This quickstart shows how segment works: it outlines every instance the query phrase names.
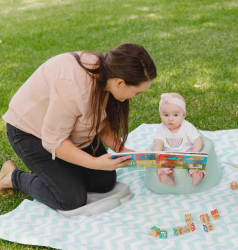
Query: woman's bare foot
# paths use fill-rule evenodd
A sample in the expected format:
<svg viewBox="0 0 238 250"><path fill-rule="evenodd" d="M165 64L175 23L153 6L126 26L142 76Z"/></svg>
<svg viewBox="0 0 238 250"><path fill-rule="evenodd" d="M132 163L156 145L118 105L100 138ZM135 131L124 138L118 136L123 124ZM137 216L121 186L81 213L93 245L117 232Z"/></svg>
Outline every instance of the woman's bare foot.
<svg viewBox="0 0 238 250"><path fill-rule="evenodd" d="M162 171L158 174L158 178L161 183L167 184L173 186L175 185L175 183L172 175L170 174L166 174L166 173Z"/></svg>
<svg viewBox="0 0 238 250"><path fill-rule="evenodd" d="M204 175L202 171L197 169L195 171L191 176L192 180L192 184L193 186L197 186L198 183L202 180Z"/></svg>
<svg viewBox="0 0 238 250"><path fill-rule="evenodd" d="M6 176L1 179L0 180L0 196L6 197L8 195L14 195L14 192L12 188L13 188L11 178L13 170L12 172L8 173Z"/></svg>

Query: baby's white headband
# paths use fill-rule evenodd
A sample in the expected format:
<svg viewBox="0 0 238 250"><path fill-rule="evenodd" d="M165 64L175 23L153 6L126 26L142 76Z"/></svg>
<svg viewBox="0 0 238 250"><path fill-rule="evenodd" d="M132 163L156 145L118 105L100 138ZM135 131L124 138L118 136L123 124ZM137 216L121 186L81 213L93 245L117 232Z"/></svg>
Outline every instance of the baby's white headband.
<svg viewBox="0 0 238 250"><path fill-rule="evenodd" d="M177 105L183 109L186 114L186 106L184 101L178 98L173 98L171 94L167 93L166 94L162 94L161 97L161 99L159 105L159 112L161 109L162 105L164 105L166 103L171 103Z"/></svg>

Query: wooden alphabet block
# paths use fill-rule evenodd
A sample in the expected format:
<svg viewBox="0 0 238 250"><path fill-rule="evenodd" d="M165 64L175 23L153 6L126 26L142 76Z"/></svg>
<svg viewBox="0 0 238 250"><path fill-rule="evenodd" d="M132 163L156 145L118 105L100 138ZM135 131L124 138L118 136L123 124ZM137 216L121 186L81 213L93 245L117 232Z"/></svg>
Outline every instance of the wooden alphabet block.
<svg viewBox="0 0 238 250"><path fill-rule="evenodd" d="M184 233L183 227L178 226L178 227L173 228L174 234L176 236L183 235Z"/></svg>
<svg viewBox="0 0 238 250"><path fill-rule="evenodd" d="M189 233L195 231L196 228L195 227L194 223L187 223L189 224L185 225L185 229L186 233Z"/></svg>
<svg viewBox="0 0 238 250"><path fill-rule="evenodd" d="M212 209L211 213L213 217L214 220L216 220L220 218L220 217L219 213L217 209L213 210Z"/></svg>
<svg viewBox="0 0 238 250"><path fill-rule="evenodd" d="M232 181L230 184L231 189L234 190L238 189L238 182L236 181Z"/></svg>
<svg viewBox="0 0 238 250"><path fill-rule="evenodd" d="M184 227L187 234L188 233L192 232L190 227L190 223L188 225L187 223Z"/></svg>
<svg viewBox="0 0 238 250"><path fill-rule="evenodd" d="M189 214L185 214L185 223L192 223L192 218L191 213L187 213Z"/></svg>
<svg viewBox="0 0 238 250"><path fill-rule="evenodd" d="M202 224L205 224L209 222L210 220L210 219L207 213L200 215L200 217L199 217Z"/></svg>
<svg viewBox="0 0 238 250"><path fill-rule="evenodd" d="M213 223L209 222L211 223L208 223L204 225L203 224L203 228L205 232L209 232L213 230L214 230Z"/></svg>
<svg viewBox="0 0 238 250"><path fill-rule="evenodd" d="M167 230L160 230L160 238L163 238L164 239L168 237L168 233Z"/></svg>
<svg viewBox="0 0 238 250"><path fill-rule="evenodd" d="M215 213L217 214L212 215L214 220L220 219L220 217L219 213Z"/></svg>
<svg viewBox="0 0 238 250"><path fill-rule="evenodd" d="M155 226L153 226L150 230L150 231L149 235L153 237L155 237L159 236L160 232L160 229Z"/></svg>

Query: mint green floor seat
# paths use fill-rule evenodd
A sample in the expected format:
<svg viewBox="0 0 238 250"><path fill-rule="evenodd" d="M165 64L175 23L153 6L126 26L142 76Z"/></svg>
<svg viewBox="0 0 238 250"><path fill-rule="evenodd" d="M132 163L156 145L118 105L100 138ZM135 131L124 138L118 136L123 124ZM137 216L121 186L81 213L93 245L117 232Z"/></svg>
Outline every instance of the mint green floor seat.
<svg viewBox="0 0 238 250"><path fill-rule="evenodd" d="M145 181L146 188L155 193L162 194L186 194L203 192L208 190L218 185L222 178L222 174L221 170L215 151L213 143L211 140L201 134L203 141L203 147L201 152L208 153L208 157L206 169L206 176L195 188L192 184L192 180L187 169L174 169L174 174L175 186L171 186L160 182L159 183L157 171L155 167L150 167L146 168ZM153 143L148 147L147 151L153 151Z"/></svg>

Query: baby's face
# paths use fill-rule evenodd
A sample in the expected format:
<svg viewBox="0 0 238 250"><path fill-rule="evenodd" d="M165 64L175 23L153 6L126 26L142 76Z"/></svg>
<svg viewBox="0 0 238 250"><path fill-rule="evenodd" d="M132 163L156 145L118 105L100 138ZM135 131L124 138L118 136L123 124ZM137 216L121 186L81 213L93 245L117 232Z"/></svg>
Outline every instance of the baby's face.
<svg viewBox="0 0 238 250"><path fill-rule="evenodd" d="M160 116L164 125L171 130L177 128L182 122L185 116L184 111L177 105L169 103L165 103L161 108L160 112Z"/></svg>

